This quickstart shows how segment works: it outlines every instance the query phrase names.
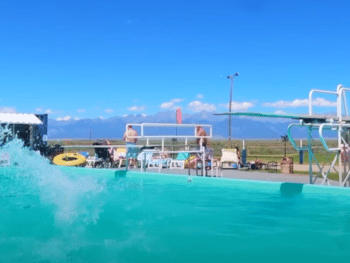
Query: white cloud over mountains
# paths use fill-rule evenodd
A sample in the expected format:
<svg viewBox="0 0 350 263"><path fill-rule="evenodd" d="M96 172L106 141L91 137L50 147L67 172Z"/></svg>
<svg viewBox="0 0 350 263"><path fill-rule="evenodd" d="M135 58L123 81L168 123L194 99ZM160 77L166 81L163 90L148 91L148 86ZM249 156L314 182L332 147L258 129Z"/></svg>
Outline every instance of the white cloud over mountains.
<svg viewBox="0 0 350 263"><path fill-rule="evenodd" d="M130 107L126 110L131 111L142 111L146 109L146 106L133 106L131 107Z"/></svg>
<svg viewBox="0 0 350 263"><path fill-rule="evenodd" d="M285 108L301 107L305 107L309 106L309 100L307 99L296 99L292 101L286 101L282 100L275 102L271 102L263 103L263 106L266 107ZM322 98L312 99L312 105L316 106L327 107L334 107L336 106L336 102L333 102Z"/></svg>
<svg viewBox="0 0 350 263"><path fill-rule="evenodd" d="M71 116L68 115L64 117L59 117L55 120L60 121L68 121L72 119Z"/></svg>
<svg viewBox="0 0 350 263"><path fill-rule="evenodd" d="M175 105L177 103L179 103L183 101L183 99L176 98L169 101L170 102L165 102L160 105L160 108L165 109L174 109L179 106Z"/></svg>
<svg viewBox="0 0 350 263"><path fill-rule="evenodd" d="M194 112L198 112L205 111L211 112L216 111L216 106L213 104L203 103L200 101L196 100L189 103L188 108L190 110Z"/></svg>
<svg viewBox="0 0 350 263"><path fill-rule="evenodd" d="M231 108L233 111L242 110L246 110L254 106L254 104L250 102L237 102L233 101L231 104ZM229 103L225 103L227 104L219 104L220 107L225 107L223 108L229 109Z"/></svg>

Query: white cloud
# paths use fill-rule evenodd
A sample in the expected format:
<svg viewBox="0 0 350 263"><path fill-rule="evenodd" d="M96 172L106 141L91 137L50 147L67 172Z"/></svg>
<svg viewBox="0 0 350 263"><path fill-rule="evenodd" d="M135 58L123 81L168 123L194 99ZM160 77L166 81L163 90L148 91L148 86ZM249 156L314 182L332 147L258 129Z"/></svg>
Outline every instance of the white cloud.
<svg viewBox="0 0 350 263"><path fill-rule="evenodd" d="M77 112L82 113L86 111L85 109L81 108L82 109L78 109Z"/></svg>
<svg viewBox="0 0 350 263"><path fill-rule="evenodd" d="M105 112L108 113L113 113L113 110L111 109L106 109Z"/></svg>
<svg viewBox="0 0 350 263"><path fill-rule="evenodd" d="M98 117L102 120L105 118L102 116Z"/></svg>
<svg viewBox="0 0 350 263"><path fill-rule="evenodd" d="M123 117L127 117L128 115L129 114L124 114Z"/></svg>
<svg viewBox="0 0 350 263"><path fill-rule="evenodd" d="M81 119L77 117L75 117L75 118L73 119L77 121Z"/></svg>
<svg viewBox="0 0 350 263"><path fill-rule="evenodd" d="M173 102L165 102L161 104L160 107L161 108L166 109L171 108L175 105L174 104Z"/></svg>
<svg viewBox="0 0 350 263"><path fill-rule="evenodd" d="M39 107L39 108L36 109L36 112L48 114L58 114L62 112L60 111L53 111L50 109L44 110L44 109Z"/></svg>
<svg viewBox="0 0 350 263"><path fill-rule="evenodd" d="M237 102L233 101L231 104L231 108L233 111L242 110L246 110L254 106L254 104L250 102ZM219 104L220 107L223 107L228 109L229 107L229 103L225 103L227 104Z"/></svg>
<svg viewBox="0 0 350 263"><path fill-rule="evenodd" d="M189 110L196 112L206 111L211 112L216 110L216 106L213 104L201 103L203 102L197 101L192 101L188 106Z"/></svg>
<svg viewBox="0 0 350 263"><path fill-rule="evenodd" d="M285 112L281 110L278 110L273 113L277 114L287 114Z"/></svg>
<svg viewBox="0 0 350 263"><path fill-rule="evenodd" d="M16 112L15 108L11 107L0 107L0 112L3 113L16 113Z"/></svg>
<svg viewBox="0 0 350 263"><path fill-rule="evenodd" d="M133 107L129 107L128 110L131 111L142 111L146 109L146 107L144 106L131 106Z"/></svg>
<svg viewBox="0 0 350 263"><path fill-rule="evenodd" d="M55 120L60 121L67 121L71 120L71 116L68 115L64 117L59 117Z"/></svg>
<svg viewBox="0 0 350 263"><path fill-rule="evenodd" d="M292 101L286 101L282 100L275 102L268 102L263 104L263 106L268 107L284 108L299 107L305 107L309 106L309 100L307 99L296 99ZM334 107L336 106L336 102L332 102L328 100L321 98L317 98L312 101L312 105L316 106L327 107Z"/></svg>
<svg viewBox="0 0 350 263"><path fill-rule="evenodd" d="M204 97L204 95L202 94L198 94L197 97L199 99L203 99Z"/></svg>
<svg viewBox="0 0 350 263"><path fill-rule="evenodd" d="M175 98L169 101L170 102L165 102L160 105L160 108L165 109L173 109L177 107L175 104L175 103L179 103L183 101L183 99Z"/></svg>
<svg viewBox="0 0 350 263"><path fill-rule="evenodd" d="M142 117L146 117L148 115L146 114L142 114Z"/></svg>

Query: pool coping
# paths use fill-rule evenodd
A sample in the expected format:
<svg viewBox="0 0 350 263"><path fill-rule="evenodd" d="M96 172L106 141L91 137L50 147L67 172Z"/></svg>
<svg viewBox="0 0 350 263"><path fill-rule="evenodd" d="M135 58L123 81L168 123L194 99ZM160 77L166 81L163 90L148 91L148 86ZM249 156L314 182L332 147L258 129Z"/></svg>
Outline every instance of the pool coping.
<svg viewBox="0 0 350 263"><path fill-rule="evenodd" d="M262 189L277 190L283 192L287 192L311 194L319 194L344 195L350 196L350 188L335 186L315 185L299 183L256 180L246 179L211 177L191 176L180 174L157 173L151 172L146 172L128 171L117 169L82 168L80 167L60 167L60 170L64 171L75 170L81 172L88 170L90 174L102 176L106 176L106 175L118 178L122 177L137 178L141 179L145 177L156 179L160 179L163 177L175 179L174 182L178 183L200 183L204 185L211 186L225 187L226 186L238 186L249 188Z"/></svg>

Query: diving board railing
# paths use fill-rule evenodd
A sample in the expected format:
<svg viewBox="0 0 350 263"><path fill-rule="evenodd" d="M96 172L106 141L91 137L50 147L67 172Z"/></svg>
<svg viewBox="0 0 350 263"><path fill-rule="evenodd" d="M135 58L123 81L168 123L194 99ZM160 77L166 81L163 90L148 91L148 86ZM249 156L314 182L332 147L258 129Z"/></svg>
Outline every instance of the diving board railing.
<svg viewBox="0 0 350 263"><path fill-rule="evenodd" d="M162 151L164 151L165 143L165 139L185 139L185 145L188 146L188 139L199 139L197 138L204 139L202 138L211 139L212 137L212 125L202 124L183 124L161 123L144 123L140 124L136 123L129 123L125 125L127 131L129 125L133 126L140 127L140 135L131 137L131 138L142 139L146 139L146 146L150 146L150 140L153 139L160 139L161 141L162 147ZM193 134L187 135L146 135L145 132L145 128L148 128L146 127L153 128L194 128L194 130ZM199 126L209 129L209 135L205 136L198 136L197 134L197 130L195 129Z"/></svg>
<svg viewBox="0 0 350 263"><path fill-rule="evenodd" d="M311 117L314 113L313 108L313 95L316 93L328 94L332 95L336 95L336 109L337 113L336 116L340 122L343 120L343 109L344 107L344 112L346 117L349 117L348 107L346 101L346 91L350 91L350 88L343 87L340 83L337 87L336 91L321 90L317 89L312 89L309 93L309 114Z"/></svg>

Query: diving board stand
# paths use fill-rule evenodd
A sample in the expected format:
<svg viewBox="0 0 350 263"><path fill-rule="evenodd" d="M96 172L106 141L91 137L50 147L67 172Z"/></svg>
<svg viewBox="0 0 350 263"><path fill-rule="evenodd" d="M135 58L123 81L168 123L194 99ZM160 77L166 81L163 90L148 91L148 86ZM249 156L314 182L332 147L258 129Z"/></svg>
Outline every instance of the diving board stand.
<svg viewBox="0 0 350 263"><path fill-rule="evenodd" d="M342 163L341 153L342 149L346 155L344 148L350 149L349 144L345 137L345 133L350 131L350 118L347 105L346 92L350 90L350 88L343 87L341 84L337 86L336 91L333 91L314 89L309 92L309 114L282 114L270 113L248 112L217 113L213 115L226 115L237 116L256 117L279 118L289 119L299 121L296 123L291 123L288 127L288 137L290 142L297 151L307 151L309 154L309 180L310 184L314 184L319 177L314 174L312 166L314 162L319 170L320 176L322 180L321 184L330 185L329 180L329 175L331 171L335 171L339 176L339 186L350 186L350 164L346 165ZM336 96L336 114L332 115L318 114L314 113L313 103L314 93L328 94ZM317 160L313 149L312 148L312 137L311 133L313 130L317 130L320 141L324 149L329 153L334 153L335 155L328 168L325 172L323 167ZM307 147L302 147L297 145L291 133L291 130L298 127L301 128L306 128L308 133L308 142ZM337 147L331 148L328 145L324 135L324 130L329 130L336 131ZM338 169L336 169L336 164L338 161Z"/></svg>

